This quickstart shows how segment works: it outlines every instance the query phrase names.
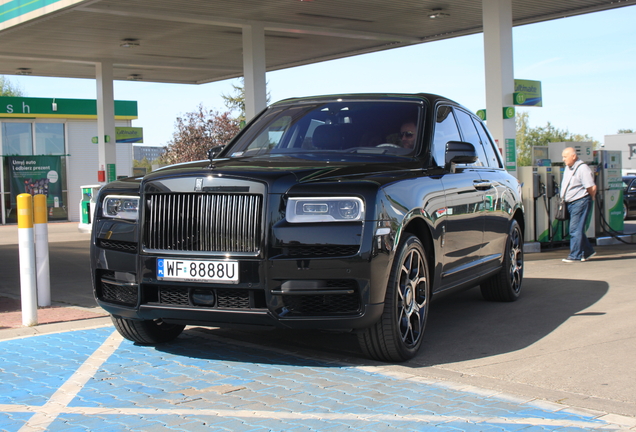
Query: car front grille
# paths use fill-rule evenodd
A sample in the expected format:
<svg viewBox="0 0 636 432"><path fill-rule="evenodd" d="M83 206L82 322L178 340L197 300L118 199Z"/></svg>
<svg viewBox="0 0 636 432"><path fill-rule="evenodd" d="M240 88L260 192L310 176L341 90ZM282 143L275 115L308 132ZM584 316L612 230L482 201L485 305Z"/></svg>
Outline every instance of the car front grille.
<svg viewBox="0 0 636 432"><path fill-rule="evenodd" d="M262 236L262 213L263 199L262 195L250 194L175 193L174 193L165 194L148 194L144 236L144 248L151 250L209 252L238 252L255 253L259 252Z"/></svg>

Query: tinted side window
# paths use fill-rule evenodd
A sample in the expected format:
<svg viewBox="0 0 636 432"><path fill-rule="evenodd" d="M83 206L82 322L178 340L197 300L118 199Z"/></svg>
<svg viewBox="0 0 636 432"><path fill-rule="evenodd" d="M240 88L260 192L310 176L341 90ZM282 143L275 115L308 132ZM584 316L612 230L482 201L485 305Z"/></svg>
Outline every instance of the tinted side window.
<svg viewBox="0 0 636 432"><path fill-rule="evenodd" d="M480 137L470 115L461 110L456 110L457 116L463 136L463 141L468 142L474 145L478 158L478 160L472 165L479 166L488 166L486 155L482 146Z"/></svg>
<svg viewBox="0 0 636 432"><path fill-rule="evenodd" d="M445 155L446 143L450 141L460 141L461 139L452 108L448 106L441 106L437 108L433 147L433 151L434 163L439 166L443 166L445 163Z"/></svg>
<svg viewBox="0 0 636 432"><path fill-rule="evenodd" d="M489 167L503 168L502 162L498 148L494 144L493 140L485 127L482 123L474 119L473 118L476 127L478 131L487 157Z"/></svg>

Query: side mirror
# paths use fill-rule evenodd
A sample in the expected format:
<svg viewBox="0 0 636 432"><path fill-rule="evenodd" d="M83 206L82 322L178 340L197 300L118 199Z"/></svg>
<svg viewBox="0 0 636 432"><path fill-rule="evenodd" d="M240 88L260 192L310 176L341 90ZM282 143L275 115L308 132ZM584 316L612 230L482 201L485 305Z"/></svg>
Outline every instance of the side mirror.
<svg viewBox="0 0 636 432"><path fill-rule="evenodd" d="M219 145L221 146L216 146L212 148L207 151L207 155L211 162L225 147L225 145Z"/></svg>
<svg viewBox="0 0 636 432"><path fill-rule="evenodd" d="M454 141L450 141L446 143L445 162L447 168L456 164L470 164L476 162L478 158L474 145L468 142Z"/></svg>

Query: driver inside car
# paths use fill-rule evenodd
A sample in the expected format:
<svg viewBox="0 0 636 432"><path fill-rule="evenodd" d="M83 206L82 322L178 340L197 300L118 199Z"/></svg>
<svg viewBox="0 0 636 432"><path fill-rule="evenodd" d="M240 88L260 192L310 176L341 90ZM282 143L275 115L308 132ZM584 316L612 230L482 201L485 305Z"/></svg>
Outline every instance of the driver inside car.
<svg viewBox="0 0 636 432"><path fill-rule="evenodd" d="M417 134L417 127L414 121L407 121L403 123L400 129L400 137L402 148L413 149L414 147Z"/></svg>

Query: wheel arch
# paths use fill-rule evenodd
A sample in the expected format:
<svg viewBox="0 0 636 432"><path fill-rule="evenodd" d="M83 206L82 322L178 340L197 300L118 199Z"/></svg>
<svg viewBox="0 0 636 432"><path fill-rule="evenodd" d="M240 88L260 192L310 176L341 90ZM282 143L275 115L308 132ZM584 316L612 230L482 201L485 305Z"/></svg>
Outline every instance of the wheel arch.
<svg viewBox="0 0 636 432"><path fill-rule="evenodd" d="M517 209L515 213L513 215L513 219L517 221L519 225L520 225L522 238L525 232L525 220L524 215L521 209Z"/></svg>
<svg viewBox="0 0 636 432"><path fill-rule="evenodd" d="M395 240L398 245L404 233L409 233L416 236L420 240L424 247L426 255L427 262L429 269L429 277L431 280L431 286L433 286L435 275L436 252L435 251L433 239L432 228L423 217L417 217L410 220L403 228L401 232L400 237Z"/></svg>

